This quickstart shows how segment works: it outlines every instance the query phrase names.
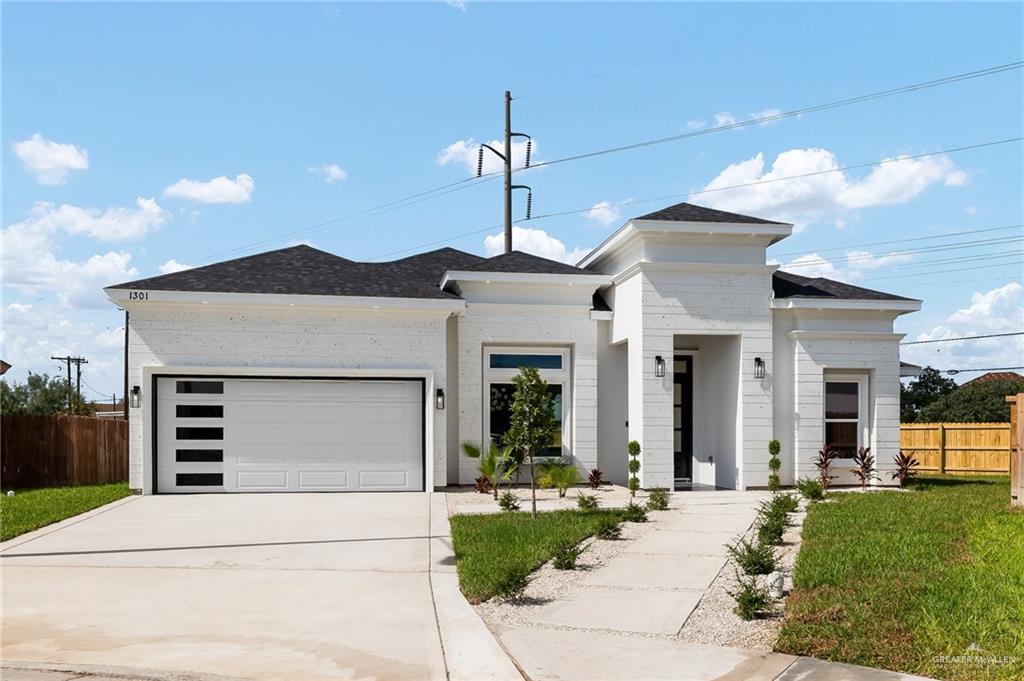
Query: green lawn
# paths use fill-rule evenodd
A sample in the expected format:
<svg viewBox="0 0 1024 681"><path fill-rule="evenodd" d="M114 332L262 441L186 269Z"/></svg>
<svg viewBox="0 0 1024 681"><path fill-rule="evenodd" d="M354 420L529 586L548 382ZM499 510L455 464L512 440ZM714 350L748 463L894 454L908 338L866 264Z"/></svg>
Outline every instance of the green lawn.
<svg viewBox="0 0 1024 681"><path fill-rule="evenodd" d="M79 514L129 495L130 491L126 483L49 488L19 491L13 496L3 495L0 499L0 540L6 540L50 524Z"/></svg>
<svg viewBox="0 0 1024 681"><path fill-rule="evenodd" d="M794 590L787 603L786 617L776 648L780 651L961 681L1024 679L1024 513L1010 511L1008 478L979 478L927 477L914 484L913 491L831 495L835 502L814 504L805 521L802 546L794 570Z"/></svg>
<svg viewBox="0 0 1024 681"><path fill-rule="evenodd" d="M535 520L524 512L471 515L456 515L451 518L451 531L461 589L470 602L481 602L495 595L497 586L503 579L519 570L532 571L550 559L558 545L563 541L579 542L594 533L602 516L610 514L619 515L615 510L601 510L585 513L573 510L541 512Z"/></svg>

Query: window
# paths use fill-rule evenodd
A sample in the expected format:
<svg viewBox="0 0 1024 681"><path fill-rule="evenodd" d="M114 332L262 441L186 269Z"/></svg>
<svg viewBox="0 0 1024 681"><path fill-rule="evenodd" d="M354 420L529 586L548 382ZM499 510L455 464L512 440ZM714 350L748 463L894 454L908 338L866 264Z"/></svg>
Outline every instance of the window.
<svg viewBox="0 0 1024 681"><path fill-rule="evenodd" d="M223 486L223 473L177 473L175 482L177 486Z"/></svg>
<svg viewBox="0 0 1024 681"><path fill-rule="evenodd" d="M223 418L223 405L190 405L180 404L176 406L176 416L180 418Z"/></svg>
<svg viewBox="0 0 1024 681"><path fill-rule="evenodd" d="M176 381L176 393L181 394L223 394L223 382L219 381Z"/></svg>
<svg viewBox="0 0 1024 681"><path fill-rule="evenodd" d="M517 370L522 367L561 370L563 365L563 359L562 354L522 354L494 353L490 355L489 364L490 369L513 369Z"/></svg>
<svg viewBox="0 0 1024 681"><path fill-rule="evenodd" d="M869 440L867 429L867 376L849 375L826 375L824 395L824 441L837 449L839 458L851 458L860 446L865 446Z"/></svg>
<svg viewBox="0 0 1024 681"><path fill-rule="evenodd" d="M223 427L176 427L176 439L181 440L223 440Z"/></svg>
<svg viewBox="0 0 1024 681"><path fill-rule="evenodd" d="M223 462L223 450L219 449L176 449L176 462Z"/></svg>
<svg viewBox="0 0 1024 681"><path fill-rule="evenodd" d="M548 448L540 456L559 457L569 455L571 451L568 441L570 396L570 350L566 348L546 348L540 349L504 347L500 348L484 348L484 427L485 439L500 445L510 425L512 400L514 395L513 377L517 375L520 367L532 367L538 369L542 378L547 382L554 400L555 416L559 425Z"/></svg>

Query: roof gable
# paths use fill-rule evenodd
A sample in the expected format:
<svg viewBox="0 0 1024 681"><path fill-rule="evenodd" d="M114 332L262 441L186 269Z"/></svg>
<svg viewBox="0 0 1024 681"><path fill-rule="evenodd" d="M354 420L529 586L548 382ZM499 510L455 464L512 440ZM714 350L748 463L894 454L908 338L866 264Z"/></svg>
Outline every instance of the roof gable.
<svg viewBox="0 0 1024 681"><path fill-rule="evenodd" d="M482 260L474 265L460 269L464 271L514 273L561 274L593 275L593 273L571 265L520 251L512 251L511 253L503 254Z"/></svg>
<svg viewBox="0 0 1024 681"><path fill-rule="evenodd" d="M685 222L718 223L753 224L789 224L705 207L683 202L632 219L643 220Z"/></svg>
<svg viewBox="0 0 1024 681"><path fill-rule="evenodd" d="M914 299L856 286L824 278L809 278L779 270L773 274L772 287L776 299L797 298L812 298L846 300L879 300L910 301Z"/></svg>

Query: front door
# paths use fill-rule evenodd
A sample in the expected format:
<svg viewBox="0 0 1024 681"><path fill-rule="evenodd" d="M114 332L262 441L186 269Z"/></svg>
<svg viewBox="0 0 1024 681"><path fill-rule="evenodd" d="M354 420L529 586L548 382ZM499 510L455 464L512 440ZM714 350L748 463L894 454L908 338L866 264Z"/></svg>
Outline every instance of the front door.
<svg viewBox="0 0 1024 681"><path fill-rule="evenodd" d="M675 355L673 366L673 402L674 476L677 486L681 484L686 485L692 483L693 425L693 394L692 355Z"/></svg>

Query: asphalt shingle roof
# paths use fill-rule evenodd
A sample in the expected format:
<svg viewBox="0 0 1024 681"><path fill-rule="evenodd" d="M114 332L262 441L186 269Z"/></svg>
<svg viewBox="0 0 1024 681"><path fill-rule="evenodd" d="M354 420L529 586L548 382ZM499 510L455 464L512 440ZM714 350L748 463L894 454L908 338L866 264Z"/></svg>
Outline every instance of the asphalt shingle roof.
<svg viewBox="0 0 1024 681"><path fill-rule="evenodd" d="M683 202L659 210L633 219L638 220L648 220L694 222L752 224L789 224L714 209Z"/></svg>
<svg viewBox="0 0 1024 681"><path fill-rule="evenodd" d="M914 300L912 299L870 289L860 287L820 277L814 278L805 277L781 270L775 272L773 276L773 289L776 299L793 298L817 298L871 300Z"/></svg>
<svg viewBox="0 0 1024 681"><path fill-rule="evenodd" d="M563 274L592 275L596 273L567 264L519 251L512 251L511 253L498 255L481 261L463 269L467 271L517 273Z"/></svg>

